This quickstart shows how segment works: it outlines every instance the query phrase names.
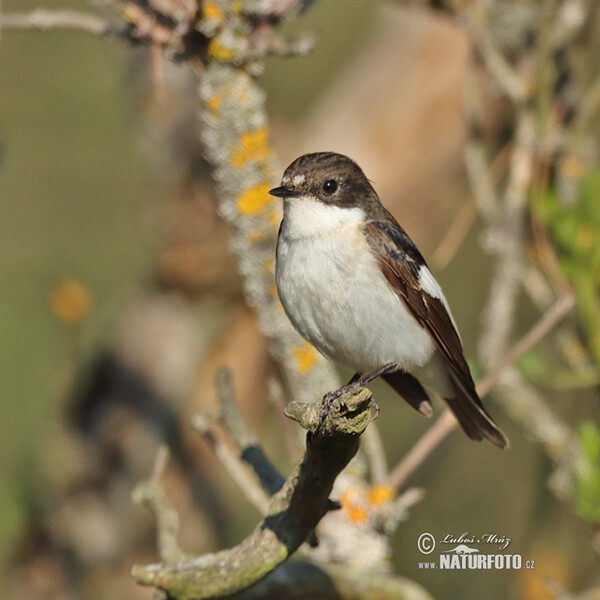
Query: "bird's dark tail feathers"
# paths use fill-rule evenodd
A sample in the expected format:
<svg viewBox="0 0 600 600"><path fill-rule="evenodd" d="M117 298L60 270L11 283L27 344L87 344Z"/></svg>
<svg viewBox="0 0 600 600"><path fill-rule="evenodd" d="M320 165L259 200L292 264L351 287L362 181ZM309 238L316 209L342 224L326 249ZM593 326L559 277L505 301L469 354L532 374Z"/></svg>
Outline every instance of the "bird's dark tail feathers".
<svg viewBox="0 0 600 600"><path fill-rule="evenodd" d="M445 399L449 407L452 411L463 431L473 440L479 441L485 438L499 448L507 448L509 444L508 440L504 434L498 427L483 406L474 388L471 390L464 390L462 386L452 378L452 383L454 391L454 397Z"/></svg>
<svg viewBox="0 0 600 600"><path fill-rule="evenodd" d="M427 417L431 417L433 411L430 399L426 391L417 379L408 373L399 370L394 372L383 374L382 378L407 402L420 413Z"/></svg>

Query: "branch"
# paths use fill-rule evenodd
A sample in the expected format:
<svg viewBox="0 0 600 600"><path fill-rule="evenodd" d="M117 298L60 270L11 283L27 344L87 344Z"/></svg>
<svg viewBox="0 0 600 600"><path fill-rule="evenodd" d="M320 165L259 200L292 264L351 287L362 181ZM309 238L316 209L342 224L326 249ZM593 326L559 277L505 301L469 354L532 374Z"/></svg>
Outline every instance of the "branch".
<svg viewBox="0 0 600 600"><path fill-rule="evenodd" d="M154 515L157 525L157 544L161 560L168 562L174 562L187 558L186 554L180 550L177 541L179 530L179 518L177 512L165 495L160 485L160 480L166 468L169 456L169 452L166 446L162 446L158 451L153 472L148 480L139 484L134 490L133 499L135 503L146 506Z"/></svg>
<svg viewBox="0 0 600 600"><path fill-rule="evenodd" d="M530 329L509 351L494 369L481 379L477 385L477 392L482 397L488 394L497 384L519 357L538 343L562 320L575 305L575 300L573 296L568 296L558 300ZM397 465L389 476L389 484L396 488L400 488L408 478L425 460L439 444L457 425L457 421L449 410L445 410L435 423L429 428Z"/></svg>
<svg viewBox="0 0 600 600"><path fill-rule="evenodd" d="M493 37L489 12L481 9L478 3L462 3L452 0L451 3L458 16L464 18L468 29L476 46L480 53L487 68L496 82L510 99L516 104L521 104L526 100L528 92L526 81L522 76L508 61Z"/></svg>
<svg viewBox="0 0 600 600"><path fill-rule="evenodd" d="M408 579L376 571L363 571L348 567L331 563L322 563L316 564L306 561L293 560L282 566L255 586L236 596L236 600L261 600L277 598L284 598L288 600L305 600L310 597L324 600L432 600L431 595L419 585Z"/></svg>
<svg viewBox="0 0 600 600"><path fill-rule="evenodd" d="M192 420L192 427L198 431L210 445L218 459L245 495L263 515L268 511L269 497L278 491L283 486L285 479L267 458L252 432L246 424L236 402L229 371L222 367L217 373L216 385L220 407L219 413L216 417L200 413L195 414ZM214 426L216 420L221 421L238 449L237 453L225 443L220 434ZM248 472L244 465L249 465L258 477L260 485Z"/></svg>
<svg viewBox="0 0 600 600"><path fill-rule="evenodd" d="M144 566L135 564L130 573L139 583L156 587L181 600L200 600L204 598L221 598L241 591L263 578L296 551L331 507L329 496L336 478L356 453L359 445L359 437L365 430L370 420L371 393L366 388L356 392L342 396L330 404L323 400L312 404L293 402L288 405L286 414L307 430L307 448L303 459L279 491L273 497L266 517L244 541L230 549L193 558Z"/></svg>
<svg viewBox="0 0 600 600"><path fill-rule="evenodd" d="M0 30L56 30L79 31L99 36L120 37L121 33L112 25L103 19L90 14L67 10L53 10L38 9L28 13L18 13L0 14Z"/></svg>

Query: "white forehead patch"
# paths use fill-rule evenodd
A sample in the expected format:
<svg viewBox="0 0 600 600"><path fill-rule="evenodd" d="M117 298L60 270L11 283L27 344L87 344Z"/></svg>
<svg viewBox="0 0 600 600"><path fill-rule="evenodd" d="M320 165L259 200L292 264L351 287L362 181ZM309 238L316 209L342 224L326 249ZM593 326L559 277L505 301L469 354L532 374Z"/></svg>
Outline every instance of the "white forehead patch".
<svg viewBox="0 0 600 600"><path fill-rule="evenodd" d="M306 179L304 174L298 174L293 177L292 182L294 185L298 186L302 185L305 181L305 179Z"/></svg>

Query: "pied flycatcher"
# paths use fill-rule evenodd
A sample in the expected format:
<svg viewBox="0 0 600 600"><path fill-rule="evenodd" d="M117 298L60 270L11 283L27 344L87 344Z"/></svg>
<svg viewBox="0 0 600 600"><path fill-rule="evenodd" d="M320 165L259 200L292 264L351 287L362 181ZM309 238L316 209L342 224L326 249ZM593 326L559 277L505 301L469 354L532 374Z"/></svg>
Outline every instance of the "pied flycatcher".
<svg viewBox="0 0 600 600"><path fill-rule="evenodd" d="M287 315L299 333L329 359L360 374L376 373L388 364L393 366L381 377L420 413L430 417L432 409L427 389L443 397L467 435L474 440L486 439L504 449L509 443L484 408L477 394L464 354L457 328L445 297L416 246L395 219L382 205L377 194L358 165L344 155L328 152L302 155L284 171L281 185L268 193L283 199L284 212L277 243L276 280L279 296Z"/></svg>

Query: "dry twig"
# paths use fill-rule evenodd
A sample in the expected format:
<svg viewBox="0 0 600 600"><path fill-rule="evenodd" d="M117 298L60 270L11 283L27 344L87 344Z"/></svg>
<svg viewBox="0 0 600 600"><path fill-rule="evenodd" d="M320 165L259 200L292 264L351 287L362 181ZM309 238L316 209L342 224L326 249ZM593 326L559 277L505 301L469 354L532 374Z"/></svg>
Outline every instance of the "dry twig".
<svg viewBox="0 0 600 600"><path fill-rule="evenodd" d="M482 378L477 385L478 394L482 397L486 395L493 389L503 376L522 354L534 346L553 329L555 325L563 319L573 307L575 302L571 295L558 300L530 329L510 350L492 371ZM396 488L400 488L408 478L424 461L439 444L458 424L449 410L445 410L435 423L424 434L396 466L390 474L389 483Z"/></svg>

